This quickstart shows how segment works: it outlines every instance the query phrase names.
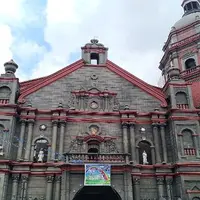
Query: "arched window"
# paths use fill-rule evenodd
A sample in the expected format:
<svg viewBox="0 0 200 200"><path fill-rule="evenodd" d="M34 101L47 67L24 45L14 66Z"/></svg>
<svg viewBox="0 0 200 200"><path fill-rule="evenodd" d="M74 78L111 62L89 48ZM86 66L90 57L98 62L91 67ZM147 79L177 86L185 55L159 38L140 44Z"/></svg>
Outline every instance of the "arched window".
<svg viewBox="0 0 200 200"><path fill-rule="evenodd" d="M196 62L195 59L191 58L187 59L185 62L185 66L186 70L190 69L196 66Z"/></svg>
<svg viewBox="0 0 200 200"><path fill-rule="evenodd" d="M152 161L151 148L151 144L149 142L145 141L141 141L141 143L140 141L138 145L139 147L139 164L145 164L152 165ZM148 162L144 163L144 157L145 157L146 155L146 161Z"/></svg>
<svg viewBox="0 0 200 200"><path fill-rule="evenodd" d="M177 108L182 109L186 109L190 106L188 106L188 102L186 93L182 92L178 92L177 94L176 92L176 100Z"/></svg>
<svg viewBox="0 0 200 200"><path fill-rule="evenodd" d="M200 198L199 197L195 197L191 200L200 200Z"/></svg>
<svg viewBox="0 0 200 200"><path fill-rule="evenodd" d="M0 104L8 104L9 102L10 97L11 93L11 91L9 87L5 86L1 87L0 88Z"/></svg>
<svg viewBox="0 0 200 200"><path fill-rule="evenodd" d="M196 155L196 150L194 145L193 136L192 137L193 132L191 130L187 129L186 129L182 131L183 139L184 154L187 155Z"/></svg>
<svg viewBox="0 0 200 200"><path fill-rule="evenodd" d="M34 146L34 153L33 158L34 162L47 162L48 154L48 141L46 139L42 138L41 138L37 140L36 139Z"/></svg>
<svg viewBox="0 0 200 200"><path fill-rule="evenodd" d="M96 141L90 141L88 144L88 153L99 153L99 143Z"/></svg>

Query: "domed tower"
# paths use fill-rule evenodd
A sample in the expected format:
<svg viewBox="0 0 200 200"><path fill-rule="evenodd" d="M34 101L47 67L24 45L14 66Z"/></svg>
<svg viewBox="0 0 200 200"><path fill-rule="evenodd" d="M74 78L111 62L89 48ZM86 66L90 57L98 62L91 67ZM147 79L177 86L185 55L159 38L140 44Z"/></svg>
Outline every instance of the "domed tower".
<svg viewBox="0 0 200 200"><path fill-rule="evenodd" d="M196 88L200 87L200 28L200 0L184 0L182 4L183 9L184 13L181 19L175 23L170 32L167 40L163 48L164 54L160 62L159 70L162 70L162 74L164 78L165 82L168 82L170 78L169 74L168 74L170 66L180 69L180 76L183 81L184 79L186 83L191 83L192 96L196 96ZM200 107L200 101L194 99L194 103L195 107Z"/></svg>

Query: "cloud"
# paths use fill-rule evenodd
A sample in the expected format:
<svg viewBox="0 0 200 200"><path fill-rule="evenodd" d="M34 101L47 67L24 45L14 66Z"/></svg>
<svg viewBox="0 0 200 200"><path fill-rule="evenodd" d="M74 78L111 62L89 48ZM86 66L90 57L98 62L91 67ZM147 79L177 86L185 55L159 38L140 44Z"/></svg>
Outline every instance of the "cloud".
<svg viewBox="0 0 200 200"><path fill-rule="evenodd" d="M140 78L152 84L157 84L160 74L158 67L162 54L161 49L174 22L181 17L182 11L180 7L181 1L174 2L174 0L156 0L148 1L134 0L136 1L128 0L126 2L119 0L67 0L48 0L46 10L46 15L45 40L51 45L51 51L45 54L43 59L38 64L33 73L33 77L49 74L71 63L70 57L71 53L81 53L80 48L82 46L95 36L98 36L99 41L109 48L109 59Z"/></svg>

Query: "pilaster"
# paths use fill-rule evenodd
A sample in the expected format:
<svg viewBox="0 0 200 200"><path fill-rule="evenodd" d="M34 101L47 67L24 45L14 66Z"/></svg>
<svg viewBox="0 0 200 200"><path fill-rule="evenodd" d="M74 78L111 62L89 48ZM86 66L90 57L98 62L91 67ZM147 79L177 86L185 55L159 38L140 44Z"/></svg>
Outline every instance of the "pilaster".
<svg viewBox="0 0 200 200"><path fill-rule="evenodd" d="M17 200L18 191L18 187L19 179L20 178L19 174L13 174L12 177L12 192L11 199L13 200Z"/></svg>
<svg viewBox="0 0 200 200"><path fill-rule="evenodd" d="M21 124L20 137L19 142L17 156L17 160L22 160L22 154L24 141L24 137L26 125L26 121L24 120L19 121L21 122Z"/></svg>
<svg viewBox="0 0 200 200"><path fill-rule="evenodd" d="M54 176L47 176L47 180L46 191L46 200L52 200L52 194L53 184Z"/></svg>
<svg viewBox="0 0 200 200"><path fill-rule="evenodd" d="M130 125L130 140L131 154L131 160L134 162L136 162L136 151L135 136L135 125L136 124L132 123Z"/></svg>
<svg viewBox="0 0 200 200"><path fill-rule="evenodd" d="M60 176L56 176L55 179L55 200L60 200L61 186L61 176L59 175Z"/></svg>
<svg viewBox="0 0 200 200"><path fill-rule="evenodd" d="M66 122L64 121L60 123L60 135L59 150L59 160L62 160L63 151L64 145L64 138L65 132Z"/></svg>
<svg viewBox="0 0 200 200"><path fill-rule="evenodd" d="M52 142L51 151L52 149L51 156L51 160L53 161L57 158L55 157L56 149L57 135L58 123L59 122L55 120L53 121L52 122L53 127L52 132Z"/></svg>
<svg viewBox="0 0 200 200"><path fill-rule="evenodd" d="M161 124L160 128L161 134L162 147L163 149L162 148L163 152L163 163L167 163L167 150L166 146L165 133L165 128L166 124Z"/></svg>
<svg viewBox="0 0 200 200"><path fill-rule="evenodd" d="M124 154L128 154L128 127L128 123L123 122L122 125L122 132L123 144L123 148ZM128 155L126 157L126 163L130 162L128 160Z"/></svg>
<svg viewBox="0 0 200 200"><path fill-rule="evenodd" d="M28 187L27 189L28 181L28 175L22 175L21 178L21 188L20 199L24 200L27 199L27 191Z"/></svg>
<svg viewBox="0 0 200 200"><path fill-rule="evenodd" d="M25 155L24 159L25 161L29 161L30 159L31 148L32 138L33 132L34 120L30 119L28 121L28 133L26 147Z"/></svg>
<svg viewBox="0 0 200 200"><path fill-rule="evenodd" d="M140 177L133 177L133 186L134 196L134 200L140 200Z"/></svg>
<svg viewBox="0 0 200 200"><path fill-rule="evenodd" d="M166 184L167 194L167 198L168 200L172 200L173 198L172 192L172 188L173 178L171 177L166 177Z"/></svg>
<svg viewBox="0 0 200 200"><path fill-rule="evenodd" d="M159 140L158 133L158 124L153 124L153 133L154 141L156 156L156 163L161 163L160 150Z"/></svg>

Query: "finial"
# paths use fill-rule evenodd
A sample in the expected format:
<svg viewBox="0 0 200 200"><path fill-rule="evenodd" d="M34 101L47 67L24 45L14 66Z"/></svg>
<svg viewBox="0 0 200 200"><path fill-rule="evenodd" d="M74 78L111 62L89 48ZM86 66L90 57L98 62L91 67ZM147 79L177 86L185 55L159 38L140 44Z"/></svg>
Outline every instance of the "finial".
<svg viewBox="0 0 200 200"><path fill-rule="evenodd" d="M99 41L98 40L94 38L94 39L91 40L92 45L93 44L97 44Z"/></svg>
<svg viewBox="0 0 200 200"><path fill-rule="evenodd" d="M9 73L10 74L14 74L16 71L18 67L18 66L13 60L12 58L11 60L7 62L4 64L6 74L7 73L8 74Z"/></svg>

